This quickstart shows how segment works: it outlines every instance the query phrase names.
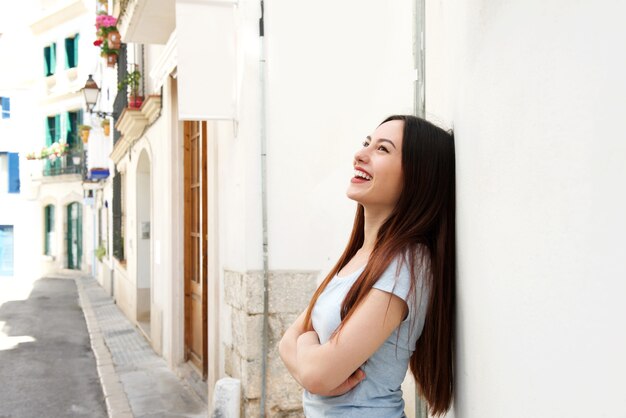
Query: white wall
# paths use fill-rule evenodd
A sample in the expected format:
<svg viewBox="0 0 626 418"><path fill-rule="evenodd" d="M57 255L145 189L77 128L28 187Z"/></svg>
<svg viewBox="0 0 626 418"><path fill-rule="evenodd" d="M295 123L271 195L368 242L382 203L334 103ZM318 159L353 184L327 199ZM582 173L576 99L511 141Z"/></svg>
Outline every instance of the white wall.
<svg viewBox="0 0 626 418"><path fill-rule="evenodd" d="M303 3L278 0L267 5L268 131L268 180L270 269L319 269L324 276L337 259L348 241L356 205L344 195L352 174L353 156L364 140L384 118L393 113L413 113L413 92L412 1L404 0L391 2L325 1Z"/></svg>
<svg viewBox="0 0 626 418"><path fill-rule="evenodd" d="M623 236L626 232L626 198L624 190L626 144L618 130L626 107L626 57L621 52L626 33L622 20L626 6L619 2L524 1L500 2L468 1L461 5L435 0L427 2L426 115L435 115L454 125L456 134L458 221L458 348L456 417L551 417L624 416L623 377L626 373L626 329L623 324L626 313L623 297L626 291Z"/></svg>

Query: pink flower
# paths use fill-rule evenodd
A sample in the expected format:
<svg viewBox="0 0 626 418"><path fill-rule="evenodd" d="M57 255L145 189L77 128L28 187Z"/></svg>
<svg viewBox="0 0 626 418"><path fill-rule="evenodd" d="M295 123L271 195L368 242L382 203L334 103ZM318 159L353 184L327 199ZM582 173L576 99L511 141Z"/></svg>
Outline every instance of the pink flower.
<svg viewBox="0 0 626 418"><path fill-rule="evenodd" d="M116 25L117 21L118 20L114 17L109 15L98 15L96 18L96 26L97 28L102 27L111 27Z"/></svg>

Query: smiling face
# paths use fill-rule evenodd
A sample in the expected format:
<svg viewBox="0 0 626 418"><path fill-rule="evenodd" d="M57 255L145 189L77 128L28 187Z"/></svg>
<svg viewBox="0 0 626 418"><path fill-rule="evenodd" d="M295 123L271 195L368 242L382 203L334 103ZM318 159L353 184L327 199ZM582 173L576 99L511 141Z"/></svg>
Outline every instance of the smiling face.
<svg viewBox="0 0 626 418"><path fill-rule="evenodd" d="M392 210L396 204L402 190L403 179L402 170L402 141L404 121L399 120L393 120L382 124L369 136L365 140L362 148L354 155L354 174L347 191L347 196L360 203L365 207L374 207L385 210Z"/></svg>

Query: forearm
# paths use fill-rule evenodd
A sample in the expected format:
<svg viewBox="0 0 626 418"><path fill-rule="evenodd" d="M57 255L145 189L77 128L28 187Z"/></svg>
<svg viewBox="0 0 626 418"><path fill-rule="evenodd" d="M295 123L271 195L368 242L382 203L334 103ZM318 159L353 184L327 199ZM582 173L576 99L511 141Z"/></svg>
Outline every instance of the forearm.
<svg viewBox="0 0 626 418"><path fill-rule="evenodd" d="M297 340L299 336L305 332L304 323L304 312L287 330L279 343L279 353L281 358L287 369L297 382L302 385L299 376L297 365Z"/></svg>
<svg viewBox="0 0 626 418"><path fill-rule="evenodd" d="M316 332L308 332L298 337L296 348L296 368L301 385L313 393L322 393L327 392L337 387L349 377L356 370L349 370L342 366L340 361L332 353L328 344L320 345Z"/></svg>

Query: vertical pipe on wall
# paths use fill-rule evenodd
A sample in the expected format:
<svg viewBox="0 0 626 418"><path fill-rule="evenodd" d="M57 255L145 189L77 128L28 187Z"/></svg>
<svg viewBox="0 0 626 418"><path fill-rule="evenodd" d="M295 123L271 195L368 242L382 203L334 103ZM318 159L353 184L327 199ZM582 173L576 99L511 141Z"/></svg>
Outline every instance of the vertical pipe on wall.
<svg viewBox="0 0 626 418"><path fill-rule="evenodd" d="M415 71L414 92L414 112L416 116L424 117L425 113L425 0L415 0L414 7L414 12L413 39Z"/></svg>
<svg viewBox="0 0 626 418"><path fill-rule="evenodd" d="M413 45L415 70L414 93L414 112L416 116L424 118L425 114L425 22L425 0L415 0L414 6ZM418 393L416 384L415 401L415 418L428 418L426 403Z"/></svg>
<svg viewBox="0 0 626 418"><path fill-rule="evenodd" d="M264 34L264 1L260 0L259 40L260 52L259 57L260 121L259 119L260 131L261 161L261 180L262 202L262 238L263 270L263 312L262 345L261 386L260 413L261 418L265 417L267 393L267 365L269 329L268 317L269 311L269 293L268 239L267 198L267 179L266 175L267 171L266 158L266 76Z"/></svg>

